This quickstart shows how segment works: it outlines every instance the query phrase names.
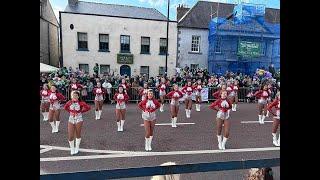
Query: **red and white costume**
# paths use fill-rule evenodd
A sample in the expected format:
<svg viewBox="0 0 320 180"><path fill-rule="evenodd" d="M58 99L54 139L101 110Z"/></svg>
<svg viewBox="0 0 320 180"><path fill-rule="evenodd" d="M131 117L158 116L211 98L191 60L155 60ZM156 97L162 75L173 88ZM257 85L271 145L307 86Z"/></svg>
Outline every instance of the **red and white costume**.
<svg viewBox="0 0 320 180"><path fill-rule="evenodd" d="M83 85L82 85L78 83L71 83L70 85L70 89L71 91L80 90L83 88Z"/></svg>
<svg viewBox="0 0 320 180"><path fill-rule="evenodd" d="M175 106L179 106L180 102L179 104L179 99L183 97L183 93L180 91L178 90L174 91L176 90L169 92L166 96L171 99L171 103L170 104Z"/></svg>
<svg viewBox="0 0 320 180"><path fill-rule="evenodd" d="M103 101L103 96L104 96L106 92L105 89L100 87L100 88L97 87L93 89L93 94L95 94L95 101Z"/></svg>
<svg viewBox="0 0 320 180"><path fill-rule="evenodd" d="M82 113L86 112L90 110L90 106L84 102L82 101L78 101L70 100L65 104L64 109L70 113L69 119L69 123L74 124L76 124L82 121L83 121L82 114Z"/></svg>
<svg viewBox="0 0 320 180"><path fill-rule="evenodd" d="M152 121L156 119L156 115L155 112L159 107L160 109L160 104L156 99L152 98L153 99L146 99L142 101L138 104L138 107L143 111L142 114L142 119L148 121Z"/></svg>
<svg viewBox="0 0 320 180"><path fill-rule="evenodd" d="M220 89L220 90L217 91L212 94L212 95L215 99L219 99L221 96L221 92L224 91ZM227 90L227 95L228 97L229 93Z"/></svg>
<svg viewBox="0 0 320 180"><path fill-rule="evenodd" d="M50 110L59 110L61 107L61 101L64 101L65 99L65 98L61 93L57 92L50 92L49 94Z"/></svg>
<svg viewBox="0 0 320 180"><path fill-rule="evenodd" d="M129 84L125 82L126 83L122 83L118 86L122 86L125 93L127 94L128 90L130 89L130 85Z"/></svg>
<svg viewBox="0 0 320 180"><path fill-rule="evenodd" d="M232 97L235 96L235 92L234 91L233 86L228 86L226 89L228 96Z"/></svg>
<svg viewBox="0 0 320 180"><path fill-rule="evenodd" d="M228 98L224 99L221 98L217 100L210 105L209 108L217 110L217 109L214 108L216 107L218 108L217 117L218 118L224 120L230 119L229 118L229 114L228 112L231 108L231 102L227 99Z"/></svg>
<svg viewBox="0 0 320 180"><path fill-rule="evenodd" d="M163 96L167 94L166 93L167 83L160 82L158 86L157 87L159 90L159 96Z"/></svg>
<svg viewBox="0 0 320 180"><path fill-rule="evenodd" d="M239 86L237 85L233 85L232 88L235 95L236 97L238 94L239 90Z"/></svg>
<svg viewBox="0 0 320 180"><path fill-rule="evenodd" d="M202 85L197 85L193 88L195 89L195 94L196 96L200 96L201 95Z"/></svg>
<svg viewBox="0 0 320 180"><path fill-rule="evenodd" d="M181 92L182 91L185 95L186 100L187 99L191 99L192 94L194 90L194 88L191 84L190 86L186 85L182 88Z"/></svg>
<svg viewBox="0 0 320 180"><path fill-rule="evenodd" d="M254 95L255 96L259 99L258 102L258 103L263 104L265 104L263 105L267 104L267 100L269 97L270 96L268 90L261 90L257 91Z"/></svg>
<svg viewBox="0 0 320 180"><path fill-rule="evenodd" d="M41 103L45 103L49 102L49 95L51 91L49 90L41 90L40 93L41 99Z"/></svg>
<svg viewBox="0 0 320 180"><path fill-rule="evenodd" d="M139 91L139 96L140 94L141 98L142 101L146 99L147 98L148 88L144 88Z"/></svg>
<svg viewBox="0 0 320 180"><path fill-rule="evenodd" d="M277 98L277 99L272 102L267 108L269 112L273 114L275 119L279 119L280 121L280 99ZM276 114L275 115L272 111L272 109L274 106L276 110Z"/></svg>
<svg viewBox="0 0 320 180"><path fill-rule="evenodd" d="M126 109L126 103L128 102L129 98L129 96L127 94L123 93L117 93L114 95L114 99L117 103L116 104L116 109Z"/></svg>

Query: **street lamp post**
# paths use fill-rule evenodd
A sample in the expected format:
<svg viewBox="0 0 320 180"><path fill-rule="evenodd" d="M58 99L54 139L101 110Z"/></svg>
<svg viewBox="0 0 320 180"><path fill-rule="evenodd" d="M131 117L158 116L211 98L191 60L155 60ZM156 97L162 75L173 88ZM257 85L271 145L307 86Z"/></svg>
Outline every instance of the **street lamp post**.
<svg viewBox="0 0 320 180"><path fill-rule="evenodd" d="M168 0L167 15L167 24L166 39L166 51L165 66L165 75L167 78L167 67L168 53L168 40L169 26L169 14L170 0Z"/></svg>

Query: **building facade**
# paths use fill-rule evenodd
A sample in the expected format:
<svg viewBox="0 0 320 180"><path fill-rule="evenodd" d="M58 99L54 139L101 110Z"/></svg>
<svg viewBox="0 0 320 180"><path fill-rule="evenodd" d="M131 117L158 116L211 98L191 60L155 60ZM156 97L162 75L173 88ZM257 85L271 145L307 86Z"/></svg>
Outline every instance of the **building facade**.
<svg viewBox="0 0 320 180"><path fill-rule="evenodd" d="M59 42L59 24L55 16L49 0L40 0L40 63L43 63L57 67L59 66L60 49Z"/></svg>
<svg viewBox="0 0 320 180"><path fill-rule="evenodd" d="M61 20L62 45L63 53L63 66L83 69L93 75L93 68L98 62L100 74L107 73L125 75L145 75L154 77L165 73L166 37L166 17L155 9L151 8L145 8L121 5L93 3L87 2L70 1L64 12L60 12ZM169 21L168 62L168 76L175 74L177 48L176 44L177 40L177 22Z"/></svg>

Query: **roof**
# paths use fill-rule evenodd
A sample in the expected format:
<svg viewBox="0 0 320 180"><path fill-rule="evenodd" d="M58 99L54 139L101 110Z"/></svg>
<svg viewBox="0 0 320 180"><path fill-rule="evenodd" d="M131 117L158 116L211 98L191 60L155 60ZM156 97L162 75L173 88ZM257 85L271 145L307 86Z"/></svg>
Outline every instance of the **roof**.
<svg viewBox="0 0 320 180"><path fill-rule="evenodd" d="M65 12L84 14L100 15L111 16L122 17L133 18L142 19L157 20L161 20L166 21L167 17L154 8L148 8L132 6L125 5L107 4L100 3L88 2L79 1L75 6L71 6L68 4L64 11Z"/></svg>
<svg viewBox="0 0 320 180"><path fill-rule="evenodd" d="M233 11L235 4L223 3L214 2L202 1L198 1L185 15L178 23L178 27L197 28L204 29L208 29L211 19L217 17L218 3L219 7L218 16L221 17L225 18L233 13ZM265 21L271 23L280 23L280 9L266 8L265 17ZM211 18L210 14L213 14L212 18Z"/></svg>

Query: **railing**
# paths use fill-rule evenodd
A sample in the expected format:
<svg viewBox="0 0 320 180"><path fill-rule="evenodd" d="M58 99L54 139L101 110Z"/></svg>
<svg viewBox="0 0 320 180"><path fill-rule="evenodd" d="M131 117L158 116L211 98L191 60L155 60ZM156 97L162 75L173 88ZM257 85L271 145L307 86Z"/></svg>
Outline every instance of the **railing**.
<svg viewBox="0 0 320 180"><path fill-rule="evenodd" d="M274 158L270 159L247 160L239 161L218 162L206 163L189 164L177 165L165 166L143 167L123 169L103 170L98 171L78 172L67 173L51 174L40 175L40 180L67 180L72 179L83 180L92 179L99 180L112 179L125 178L142 177L158 175L177 174L193 173L202 172L220 171L233 170L245 169L256 168L275 167L280 166L280 158Z"/></svg>
<svg viewBox="0 0 320 180"><path fill-rule="evenodd" d="M131 87L127 92L130 98L129 101L132 102L137 102L141 100L141 98L139 94L139 87ZM246 97L249 92L257 90L258 89L254 89L246 87L240 87L238 93L238 98L239 102L246 102L247 97ZM211 95L215 92L219 89L219 88L208 87L208 101L212 101L216 99ZM88 102L93 102L95 97L93 93L87 91L87 96L82 96L82 99ZM64 89L66 90L60 90L61 93L68 99L70 99L70 90L68 89ZM117 88L114 87L110 89L111 93L108 95L107 95L112 101ZM150 87L150 89L153 89L155 93L155 98L159 99L159 92L157 88L155 87ZM166 90L166 92L168 92L172 90L172 87L168 87ZM170 99L166 99L167 101Z"/></svg>

